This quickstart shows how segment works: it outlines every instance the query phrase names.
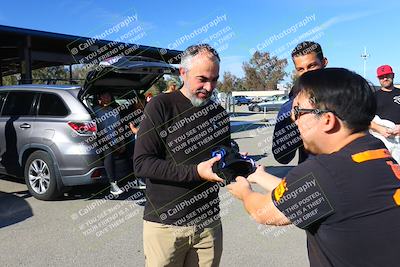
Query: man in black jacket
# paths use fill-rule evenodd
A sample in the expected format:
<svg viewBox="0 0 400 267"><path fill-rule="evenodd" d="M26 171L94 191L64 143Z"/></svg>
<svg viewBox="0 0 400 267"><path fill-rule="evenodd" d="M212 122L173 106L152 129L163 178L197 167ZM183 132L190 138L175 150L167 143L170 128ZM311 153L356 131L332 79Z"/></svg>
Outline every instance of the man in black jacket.
<svg viewBox="0 0 400 267"><path fill-rule="evenodd" d="M218 145L230 145L230 127L228 114L221 106L210 100L219 76L219 57L216 51L208 45L196 45L190 47L182 54L180 72L184 84L181 90L167 94L161 94L148 103L145 109L145 118L142 122L135 147L134 161L135 175L146 178L146 194L147 200L144 213L144 251L147 266L218 266L222 251L222 230L219 214L219 200L218 195L220 184L224 181L212 171L212 166L219 158L210 158L212 148Z"/></svg>

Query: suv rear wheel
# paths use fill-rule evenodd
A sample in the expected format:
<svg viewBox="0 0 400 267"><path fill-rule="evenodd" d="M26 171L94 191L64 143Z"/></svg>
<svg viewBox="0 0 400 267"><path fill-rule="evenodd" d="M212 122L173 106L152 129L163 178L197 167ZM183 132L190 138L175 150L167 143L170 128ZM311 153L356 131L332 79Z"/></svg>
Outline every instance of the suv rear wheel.
<svg viewBox="0 0 400 267"><path fill-rule="evenodd" d="M25 181L28 188L30 192L35 198L43 200L50 200L54 199L58 197L60 193L57 187L57 183L56 174L53 161L49 154L43 151L34 151L28 158L25 165L24 172Z"/></svg>

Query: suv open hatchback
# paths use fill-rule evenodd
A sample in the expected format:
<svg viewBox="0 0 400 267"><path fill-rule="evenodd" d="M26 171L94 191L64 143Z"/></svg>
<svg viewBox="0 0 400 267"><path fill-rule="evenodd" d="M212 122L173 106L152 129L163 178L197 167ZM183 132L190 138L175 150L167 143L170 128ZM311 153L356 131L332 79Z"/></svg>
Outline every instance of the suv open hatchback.
<svg viewBox="0 0 400 267"><path fill-rule="evenodd" d="M122 111L125 115L120 120L129 116L130 106L136 102L138 93L146 90L165 74L174 75L179 74L177 68L164 62L142 57L118 57L102 62L96 70L89 72L83 87L76 86L46 85L25 85L0 87L0 173L12 176L24 178L30 193L36 198L43 200L51 200L57 198L67 187L95 183L107 180L101 157L101 148L98 144L99 134L97 129L93 110L97 100L96 95L100 92L106 90L112 93L118 103L118 112ZM125 130L126 135L117 150L123 156L130 139ZM124 123L129 123L130 116Z"/></svg>

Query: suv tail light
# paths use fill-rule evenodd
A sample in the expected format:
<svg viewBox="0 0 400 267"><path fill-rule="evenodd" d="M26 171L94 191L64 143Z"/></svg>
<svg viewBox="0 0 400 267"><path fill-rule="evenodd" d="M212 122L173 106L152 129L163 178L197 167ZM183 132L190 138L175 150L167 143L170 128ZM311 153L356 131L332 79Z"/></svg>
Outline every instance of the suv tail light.
<svg viewBox="0 0 400 267"><path fill-rule="evenodd" d="M97 169L91 174L91 178L94 179L96 179L101 178L101 177L103 173L101 169Z"/></svg>
<svg viewBox="0 0 400 267"><path fill-rule="evenodd" d="M76 132L81 135L91 135L97 131L96 123L94 122L68 122L68 125Z"/></svg>

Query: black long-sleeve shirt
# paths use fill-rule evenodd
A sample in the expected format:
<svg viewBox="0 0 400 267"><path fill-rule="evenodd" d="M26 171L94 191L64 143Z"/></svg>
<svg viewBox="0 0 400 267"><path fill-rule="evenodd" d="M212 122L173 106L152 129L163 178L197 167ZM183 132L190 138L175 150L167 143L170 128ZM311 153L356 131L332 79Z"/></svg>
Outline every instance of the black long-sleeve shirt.
<svg viewBox="0 0 400 267"><path fill-rule="evenodd" d="M169 94L162 94L152 99L145 109L145 117L141 124L135 146L134 161L135 176L146 178L146 194L147 200L144 215L145 220L167 224L186 225L202 222L219 214L218 194L219 184L202 181L197 171L197 164L211 157L211 149L220 144L230 145L230 131L229 116L222 107L211 101L203 107L194 107L189 100L181 92L177 91Z"/></svg>

